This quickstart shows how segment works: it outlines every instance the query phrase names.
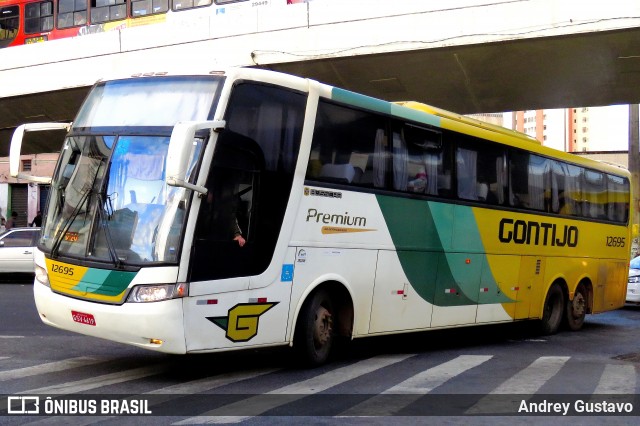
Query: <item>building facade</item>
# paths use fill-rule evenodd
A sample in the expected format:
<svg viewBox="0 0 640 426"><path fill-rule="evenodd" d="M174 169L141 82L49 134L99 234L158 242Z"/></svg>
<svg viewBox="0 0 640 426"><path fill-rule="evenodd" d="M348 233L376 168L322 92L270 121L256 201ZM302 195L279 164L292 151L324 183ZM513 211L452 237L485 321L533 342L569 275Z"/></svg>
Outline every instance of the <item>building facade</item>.
<svg viewBox="0 0 640 426"><path fill-rule="evenodd" d="M617 151L628 150L629 136L629 105L614 105L601 107L577 107L565 109L551 109L519 111L505 114L504 126L527 134L535 138L546 146L572 153L581 152L604 151Z"/></svg>
<svg viewBox="0 0 640 426"><path fill-rule="evenodd" d="M7 219L15 211L18 215L16 220L17 226L28 226L40 210L44 207L49 191L49 185L39 184L11 177L9 171L9 157L0 158L0 216ZM21 156L19 171L36 176L52 176L59 153L46 153Z"/></svg>

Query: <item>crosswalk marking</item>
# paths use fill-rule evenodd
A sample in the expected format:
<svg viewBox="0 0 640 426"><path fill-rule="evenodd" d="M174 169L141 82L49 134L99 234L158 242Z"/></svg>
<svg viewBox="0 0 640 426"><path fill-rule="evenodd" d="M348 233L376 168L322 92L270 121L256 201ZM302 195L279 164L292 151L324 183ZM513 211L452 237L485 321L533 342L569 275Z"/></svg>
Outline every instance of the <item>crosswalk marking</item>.
<svg viewBox="0 0 640 426"><path fill-rule="evenodd" d="M491 392L491 394L534 394L539 388L557 373L570 357L564 356L548 356L538 358L526 368L513 376Z"/></svg>
<svg viewBox="0 0 640 426"><path fill-rule="evenodd" d="M152 406L170 401L174 399L181 398L185 395L194 394L212 390L230 384L254 378L279 371L279 369L263 369L259 370L254 370L240 371L228 373L217 376L194 380L169 386L127 398L128 400L139 399L139 396L150 395L154 395ZM88 418L64 416L57 416L44 418L26 424L23 426L33 426L42 425L53 426L57 425L72 426L88 426L117 416L93 416Z"/></svg>
<svg viewBox="0 0 640 426"><path fill-rule="evenodd" d="M92 357L78 357L64 360L41 364L34 366L4 371L0 372L0 381L4 381L31 376L61 371L69 369L78 368L102 362L104 362L104 360Z"/></svg>
<svg viewBox="0 0 640 426"><path fill-rule="evenodd" d="M384 368L407 359L415 354L379 356L367 359L354 364L339 368L300 382L285 386L266 393L266 395L281 395L277 400L258 396L250 398L220 407L195 417L189 418L173 424L178 425L212 423L237 423L263 413L267 411L303 398L307 395L315 394L368 373ZM250 408L252 416L237 416L233 413L246 412Z"/></svg>
<svg viewBox="0 0 640 426"><path fill-rule="evenodd" d="M490 397L493 395L514 395L514 402L522 400L522 395L533 395L550 379L557 374L564 364L568 361L570 357L564 356L545 356L537 359L527 367L514 375L496 388L488 395L480 400L473 406L467 410L467 414L478 414L495 412L496 408L495 403L495 399Z"/></svg>
<svg viewBox="0 0 640 426"><path fill-rule="evenodd" d="M382 392L386 394L402 394L427 393L454 377L489 360L493 356L485 355L461 355L454 359L424 371Z"/></svg>
<svg viewBox="0 0 640 426"><path fill-rule="evenodd" d="M636 375L635 366L631 365L613 365L610 364L606 365L600 380L593 394L616 394L620 395L635 394L636 382Z"/></svg>
<svg viewBox="0 0 640 426"><path fill-rule="evenodd" d="M386 390L382 394L387 395L392 394L396 395L401 394L404 398L392 399L378 395L367 400L342 413L341 416L354 416L363 413L374 416L390 416L419 399L424 395L456 376L489 360L493 356L483 355L461 355L454 359L421 372Z"/></svg>
<svg viewBox="0 0 640 426"><path fill-rule="evenodd" d="M121 371L81 380L29 390L17 393L18 395L23 394L72 394L94 389L110 385L138 379L164 373L167 366L162 364Z"/></svg>
<svg viewBox="0 0 640 426"><path fill-rule="evenodd" d="M204 378L182 383L159 389L146 393L149 395L165 395L190 394L202 392L210 390L241 381L273 373L281 369L263 369L261 370L255 370L241 371L223 374L219 376Z"/></svg>
<svg viewBox="0 0 640 426"><path fill-rule="evenodd" d="M373 357L350 365L331 370L305 380L289 384L256 396L246 396L240 400L174 423L178 425L212 423L238 423L302 399L310 395L331 392L331 388L406 360L416 354L398 354ZM425 396L451 380L494 358L490 355L460 355L454 358L419 372L397 383L389 383L386 390L377 395L363 395L368 399L357 398L358 404L348 407L335 417L374 416L392 416L398 414ZM571 358L567 356L545 356L538 358L502 382L488 394L478 395L468 402L470 406L465 415L512 413L517 406L539 392L550 380L556 376ZM188 395L206 393L220 387L280 371L276 367L252 370L242 370L194 380L152 390L126 398L132 400L153 396L150 400L151 407L157 407ZM169 365L162 363L14 393L15 395L66 395L85 392L107 386L165 373ZM623 401L635 395L637 383L637 373L634 365L622 364L606 364L603 369L595 388L587 392L597 399L605 394ZM0 382L104 363L106 359L95 357L79 357L0 372ZM28 425L62 425L85 426L117 417L106 415L97 417L83 417L63 416L34 418ZM6 401L0 401L0 410L7 409ZM11 357L0 357L1 361ZM206 404L200 409L207 410Z"/></svg>

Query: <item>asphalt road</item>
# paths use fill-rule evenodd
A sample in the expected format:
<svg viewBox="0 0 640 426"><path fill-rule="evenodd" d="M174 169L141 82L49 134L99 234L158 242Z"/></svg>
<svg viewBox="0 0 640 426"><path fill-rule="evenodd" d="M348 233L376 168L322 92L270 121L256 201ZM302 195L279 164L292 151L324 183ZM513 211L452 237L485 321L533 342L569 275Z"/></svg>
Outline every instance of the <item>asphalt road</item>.
<svg viewBox="0 0 640 426"><path fill-rule="evenodd" d="M449 424L536 424L540 423L597 424L637 424L640 411L638 368L640 361L640 307L631 306L612 312L588 317L582 332L564 331L549 337L538 336L530 323L474 327L365 339L353 342L330 364L314 369L298 368L290 351L285 349L177 356L161 354L47 327L39 321L32 297L32 283L0 284L0 395L4 398L26 395L75 400L86 398L96 403L139 399L146 402L152 414L121 416L117 405L106 415L74 416L1 415L8 403L0 399L0 425L45 424L83 425L88 424L201 424L205 423L280 424L409 424L428 423ZM618 412L581 414L578 401L620 403ZM543 401L561 410L568 403L568 415L528 412L543 409Z"/></svg>

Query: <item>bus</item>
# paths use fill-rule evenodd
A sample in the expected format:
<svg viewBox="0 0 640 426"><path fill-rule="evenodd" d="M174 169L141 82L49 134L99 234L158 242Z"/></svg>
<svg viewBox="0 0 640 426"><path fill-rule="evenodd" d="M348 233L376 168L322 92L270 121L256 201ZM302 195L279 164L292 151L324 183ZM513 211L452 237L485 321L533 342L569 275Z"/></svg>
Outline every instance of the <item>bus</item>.
<svg viewBox="0 0 640 426"><path fill-rule="evenodd" d="M86 35L132 27L166 22L168 13L185 12L193 22L197 24L199 18L222 14L238 9L276 5L292 4L291 0L199 0L0 0L0 48L41 42L63 38Z"/></svg>
<svg viewBox="0 0 640 426"><path fill-rule="evenodd" d="M265 70L238 68L228 70L182 74L163 71L97 81L72 123L24 124L15 130L10 150L10 172L15 177L39 179L19 172L20 149L25 132L56 128L69 129L55 170L36 253L35 302L42 322L59 328L163 352L182 354L290 345L309 366L325 363L337 341L371 336L537 319L543 334L554 334L562 327L580 330L586 316L624 306L632 233L631 179L625 169L546 148L525 135L414 102L391 103L303 78Z"/></svg>

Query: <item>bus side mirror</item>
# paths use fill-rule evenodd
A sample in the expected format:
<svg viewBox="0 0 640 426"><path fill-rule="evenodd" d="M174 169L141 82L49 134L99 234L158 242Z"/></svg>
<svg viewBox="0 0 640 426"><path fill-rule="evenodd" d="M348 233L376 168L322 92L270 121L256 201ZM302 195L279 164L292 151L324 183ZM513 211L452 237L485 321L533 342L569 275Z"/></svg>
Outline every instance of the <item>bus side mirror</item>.
<svg viewBox="0 0 640 426"><path fill-rule="evenodd" d="M188 170L193 154L195 135L198 130L208 130L211 132L218 132L225 128L225 121L221 120L213 121L190 121L178 122L175 126L172 132L169 144L166 162L166 178L167 184L171 186L187 188L203 194L207 194L207 189L201 186L195 185L186 181Z"/></svg>
<svg viewBox="0 0 640 426"><path fill-rule="evenodd" d="M20 162L21 148L25 133L27 132L40 131L63 130L69 131L72 123L63 123L51 122L49 123L33 123L23 124L17 127L12 136L10 148L10 156L9 160L10 164L10 175L15 178L22 179L33 182L49 184L51 181L51 177L41 177L20 173Z"/></svg>

